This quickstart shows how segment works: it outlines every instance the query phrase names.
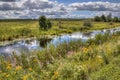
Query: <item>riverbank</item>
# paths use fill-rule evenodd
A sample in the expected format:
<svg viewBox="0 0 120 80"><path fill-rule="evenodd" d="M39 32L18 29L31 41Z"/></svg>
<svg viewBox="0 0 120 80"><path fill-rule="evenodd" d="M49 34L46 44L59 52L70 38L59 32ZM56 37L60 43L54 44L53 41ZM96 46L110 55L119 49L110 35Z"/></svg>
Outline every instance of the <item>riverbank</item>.
<svg viewBox="0 0 120 80"><path fill-rule="evenodd" d="M120 26L120 23L116 23L100 22L90 22L94 25L90 28L84 29L83 26L84 21L51 21L53 25L53 27L49 30L47 31L39 30L39 26L38 21L33 21L27 20L29 21L4 21L0 22L0 34L1 38L0 36L0 41L7 41L5 40L10 41L16 39L26 38L35 37L39 37L41 35L51 35L49 36L59 35L65 33L72 33L78 31L84 32L85 30L85 32L93 30L97 30L106 29L118 27Z"/></svg>
<svg viewBox="0 0 120 80"><path fill-rule="evenodd" d="M118 28L114 28L99 30L95 30L91 31L93 30L85 32L82 32L78 31L80 32L75 32L67 34L68 33L63 33L59 35L42 35L38 37L23 38L16 39L9 41L0 41L0 46L7 46L11 44L13 44L13 45L17 43L21 43L21 45L25 45L23 46L28 45L30 46L28 47L32 46L40 48L41 47L44 45L44 46L47 45L45 46L52 44L56 45L58 43L62 43L63 41L67 42L73 40L73 39L76 40L74 39L79 40L77 39L81 40L80 39L84 41L85 41L90 38L95 38L96 35L101 34L110 33L111 34L117 32L115 31L120 31L120 27L116 27ZM39 43L39 46L36 46L35 45L38 45ZM42 46L41 44L42 42ZM31 43L33 44L30 44Z"/></svg>
<svg viewBox="0 0 120 80"><path fill-rule="evenodd" d="M55 47L51 45L52 46L48 49L45 49L39 52L33 52L32 54L28 55L23 54L20 56L14 55L14 61L13 60L8 58L8 62L4 61L5 60L1 57L0 59L1 63L0 79L4 79L4 78L9 80L12 79L12 80L17 79L27 79L31 80L35 79L48 80L46 79L55 80L95 80L104 79L108 80L110 79L114 80L118 80L120 76L119 73L120 68L118 67L119 65L120 57L119 59L120 53L119 55L120 51L120 33L118 33L111 35L107 34L107 37L105 33L105 35L97 35L95 39L91 39L86 42L87 43L83 43L80 41L74 41L67 43L60 44L57 48L53 48ZM13 62L14 62L14 65L10 63ZM99 73L100 71L100 75ZM114 73L115 71L115 75Z"/></svg>

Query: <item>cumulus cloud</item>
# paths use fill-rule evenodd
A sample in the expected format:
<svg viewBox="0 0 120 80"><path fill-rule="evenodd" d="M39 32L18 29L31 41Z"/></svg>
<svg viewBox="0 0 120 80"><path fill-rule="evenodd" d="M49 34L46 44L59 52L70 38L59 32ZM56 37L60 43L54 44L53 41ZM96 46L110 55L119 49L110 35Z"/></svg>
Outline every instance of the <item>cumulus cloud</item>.
<svg viewBox="0 0 120 80"><path fill-rule="evenodd" d="M75 9L76 10L83 10L96 11L114 11L118 12L119 11L120 13L120 3L114 3L108 2L104 2L98 1L100 2L87 2L77 3L73 3L69 5L71 7Z"/></svg>
<svg viewBox="0 0 120 80"><path fill-rule="evenodd" d="M61 15L68 13L70 11L69 8L67 8L64 4L56 2L57 1L42 0L19 0L18 2L18 0L14 2L15 1L7 2L9 0L7 0L5 1L0 2L0 10L1 14L0 15L2 15L9 18L12 17L17 17L15 16L22 18L36 18L41 15L47 15L51 16L49 15L53 16L54 15L55 17Z"/></svg>
<svg viewBox="0 0 120 80"><path fill-rule="evenodd" d="M0 1L7 2L15 2L17 0L0 0Z"/></svg>
<svg viewBox="0 0 120 80"><path fill-rule="evenodd" d="M95 15L92 15L92 12L91 15L87 15L87 16L83 14L71 14L71 12L78 11L88 10L89 11L102 11L101 13L102 15L102 12L110 11L111 12L115 15L119 16L120 10L120 3L103 2L88 2L78 3L74 3L66 5L63 3L59 3L56 1L50 0L52 1L48 0L0 0L0 18L37 18L42 15L46 15L45 16L54 18L55 17L70 18L70 17L73 18L83 17L82 18L85 16L86 17L90 17ZM97 13L96 15L98 15Z"/></svg>

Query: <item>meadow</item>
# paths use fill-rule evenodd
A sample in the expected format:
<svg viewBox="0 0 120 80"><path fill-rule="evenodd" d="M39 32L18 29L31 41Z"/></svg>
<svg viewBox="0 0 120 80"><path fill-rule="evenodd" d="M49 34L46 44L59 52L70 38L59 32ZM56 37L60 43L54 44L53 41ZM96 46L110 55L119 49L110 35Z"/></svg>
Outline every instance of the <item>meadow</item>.
<svg viewBox="0 0 120 80"><path fill-rule="evenodd" d="M103 35L98 34L95 39L90 39L86 42L85 43L81 42L81 40L76 41L72 41L68 43L64 42L65 43L60 44L56 47L55 48L52 44L50 47L51 48L46 48L38 52L35 52L28 55L22 54L21 56L17 56L14 52L13 54L14 55L5 59L4 58L2 55L0 58L0 79L9 80L119 80L120 78L120 67L119 69L120 63L119 65L120 57L120 40L119 42L120 36L120 32L118 32L111 35L112 34L107 33Z"/></svg>
<svg viewBox="0 0 120 80"><path fill-rule="evenodd" d="M58 44L58 46L50 45L50 47L39 51L35 51L31 53L27 54L22 53L22 54L18 56L13 52L12 56L7 56L9 57L4 58L4 56L0 56L0 80L120 80L120 51L120 32L117 32L113 34L105 33L104 35L100 34L96 35L94 39L90 39L86 42L82 42L81 40L70 41L69 43L63 42L65 43ZM0 21L0 41L2 41L9 40L9 41L20 38L39 37L41 36L39 35L51 35L51 36L55 35L59 35L65 33L70 33L78 31L84 31L99 30L103 29L119 27L120 23L102 22L90 22L92 23L92 27L88 28L84 28L83 24L85 20L69 21L65 20L61 21L57 20L58 21L52 20L53 27L49 30L45 31L41 30L39 30L39 26L38 21L10 21L4 22L6 21Z"/></svg>
<svg viewBox="0 0 120 80"><path fill-rule="evenodd" d="M92 27L88 28L84 27L83 24L86 21L84 20L51 20L53 27L50 29L46 31L39 29L39 22L36 20L29 20L21 21L23 20L10 21L6 21L2 20L4 21L0 21L0 41L6 41L6 40L10 41L16 39L24 38L35 37L39 37L41 35L51 35L49 36L59 35L65 33L70 33L78 31L86 31L97 30L111 28L119 27L120 25L120 23L118 22L114 23L116 22L95 22L91 21L90 23L92 24Z"/></svg>

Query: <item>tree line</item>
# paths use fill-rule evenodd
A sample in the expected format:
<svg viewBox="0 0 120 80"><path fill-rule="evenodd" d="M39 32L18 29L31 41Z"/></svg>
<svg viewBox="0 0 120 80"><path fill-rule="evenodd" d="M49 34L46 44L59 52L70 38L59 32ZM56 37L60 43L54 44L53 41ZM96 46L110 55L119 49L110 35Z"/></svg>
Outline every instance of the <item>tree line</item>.
<svg viewBox="0 0 120 80"><path fill-rule="evenodd" d="M100 21L105 22L120 22L120 18L116 17L112 17L112 16L111 12L109 15L105 16L104 14L100 16L96 16L94 17L94 21L98 22L102 22Z"/></svg>

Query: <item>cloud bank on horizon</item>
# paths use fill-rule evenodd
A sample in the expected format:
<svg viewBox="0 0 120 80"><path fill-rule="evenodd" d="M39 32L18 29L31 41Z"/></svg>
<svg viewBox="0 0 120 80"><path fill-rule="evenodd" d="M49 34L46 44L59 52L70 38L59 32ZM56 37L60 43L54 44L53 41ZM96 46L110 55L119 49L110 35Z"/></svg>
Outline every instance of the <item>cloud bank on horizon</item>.
<svg viewBox="0 0 120 80"><path fill-rule="evenodd" d="M90 2L89 0L86 2L82 1L84 2L76 2L67 4L65 4L64 0L62 3L56 0L57 1L51 0L0 0L0 17L1 19L10 18L37 18L42 15L44 15L51 18L82 18L93 17L97 15L103 15L101 14L109 15L107 14L112 13L114 17L115 16L120 17L120 2L114 3L116 2L101 1L95 0L97 1L92 1Z"/></svg>

